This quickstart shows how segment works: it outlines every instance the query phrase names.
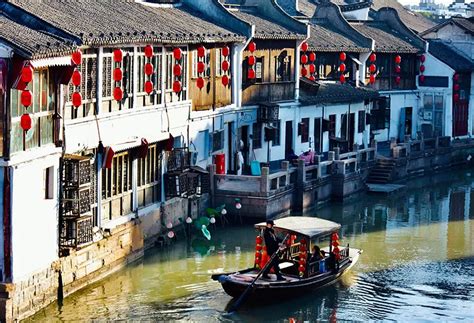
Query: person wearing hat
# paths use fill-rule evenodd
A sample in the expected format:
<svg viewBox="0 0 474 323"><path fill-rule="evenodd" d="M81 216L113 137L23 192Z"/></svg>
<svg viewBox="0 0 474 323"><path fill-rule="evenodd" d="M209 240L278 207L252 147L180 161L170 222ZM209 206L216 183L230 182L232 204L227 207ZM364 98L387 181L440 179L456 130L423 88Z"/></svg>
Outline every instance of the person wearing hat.
<svg viewBox="0 0 474 323"><path fill-rule="evenodd" d="M273 228L274 224L274 220L267 220L266 224L266 228L264 230L264 234L263 234L268 256L271 258L274 253L278 251L279 247L279 243L283 241L277 237L275 233ZM277 280L286 280L282 276L280 272L278 264L279 264L279 259L277 255L272 262L262 276L266 279L269 279L268 273L273 266L273 268L275 273L277 277Z"/></svg>

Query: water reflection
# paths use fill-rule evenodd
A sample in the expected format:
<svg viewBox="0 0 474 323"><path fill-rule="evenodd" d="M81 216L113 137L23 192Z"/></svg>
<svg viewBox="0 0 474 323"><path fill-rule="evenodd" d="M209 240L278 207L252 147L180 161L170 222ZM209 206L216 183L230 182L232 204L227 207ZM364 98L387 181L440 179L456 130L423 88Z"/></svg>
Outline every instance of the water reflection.
<svg viewBox="0 0 474 323"><path fill-rule="evenodd" d="M474 319L474 181L469 172L460 172L410 182L403 192L395 196L360 196L350 203L330 206L313 212L318 216L334 220L344 225L341 230L342 242L365 250L355 269L335 285L274 306L246 306L239 313L230 317L225 314L225 308L230 299L221 289L220 285L210 280L210 275L218 271L231 271L249 266L253 261L255 232L249 225L224 229L214 228L211 242L198 238L191 241L180 241L166 250L151 250L143 261L131 265L109 278L65 299L62 309L53 304L33 317L34 321L109 319L131 319L259 322L264 321L287 322L292 319L298 322L313 321L402 319L437 320Z"/></svg>

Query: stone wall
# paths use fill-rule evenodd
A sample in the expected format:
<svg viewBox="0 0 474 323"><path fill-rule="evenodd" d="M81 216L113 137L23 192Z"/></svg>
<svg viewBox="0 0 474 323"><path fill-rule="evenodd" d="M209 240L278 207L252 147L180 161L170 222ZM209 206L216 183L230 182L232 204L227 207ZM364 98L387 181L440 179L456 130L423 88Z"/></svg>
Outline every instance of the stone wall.
<svg viewBox="0 0 474 323"><path fill-rule="evenodd" d="M165 202L162 208L154 206L139 211L138 217L109 231L104 232L104 237L98 241L74 251L68 256L59 259L46 268L30 275L26 279L13 283L6 283L0 284L0 320L9 322L26 318L59 298L67 296L113 273L129 263L142 257L146 248L153 246L158 237L164 234L165 229L162 225L171 222L175 230L179 230L183 222L188 215L188 199L178 198ZM193 219L208 206L208 195L191 202L191 212Z"/></svg>

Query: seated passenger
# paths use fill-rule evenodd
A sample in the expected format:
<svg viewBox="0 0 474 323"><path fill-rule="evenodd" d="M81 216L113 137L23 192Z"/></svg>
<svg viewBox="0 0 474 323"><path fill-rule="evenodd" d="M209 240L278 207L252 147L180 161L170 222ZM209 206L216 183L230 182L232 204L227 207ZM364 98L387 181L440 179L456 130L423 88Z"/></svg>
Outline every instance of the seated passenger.
<svg viewBox="0 0 474 323"><path fill-rule="evenodd" d="M321 260L325 257L324 256L321 251L319 247L320 246L314 245L312 249L311 257L309 262L311 263L314 262Z"/></svg>

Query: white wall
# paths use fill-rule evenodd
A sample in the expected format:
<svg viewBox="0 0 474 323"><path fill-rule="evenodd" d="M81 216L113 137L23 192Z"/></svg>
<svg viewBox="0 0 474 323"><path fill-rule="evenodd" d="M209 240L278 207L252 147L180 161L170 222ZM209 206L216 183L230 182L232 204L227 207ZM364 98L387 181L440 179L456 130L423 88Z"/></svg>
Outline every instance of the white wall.
<svg viewBox="0 0 474 323"><path fill-rule="evenodd" d="M58 257L58 189L57 184L60 153L58 153L14 166L12 181L12 261L12 267L13 281L18 281L35 271L49 267ZM54 166L54 186L53 199L45 199L45 188L44 170L50 166Z"/></svg>

